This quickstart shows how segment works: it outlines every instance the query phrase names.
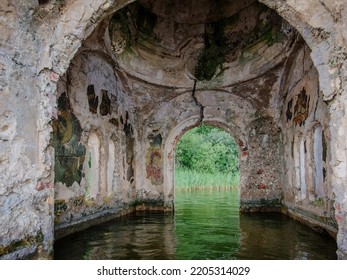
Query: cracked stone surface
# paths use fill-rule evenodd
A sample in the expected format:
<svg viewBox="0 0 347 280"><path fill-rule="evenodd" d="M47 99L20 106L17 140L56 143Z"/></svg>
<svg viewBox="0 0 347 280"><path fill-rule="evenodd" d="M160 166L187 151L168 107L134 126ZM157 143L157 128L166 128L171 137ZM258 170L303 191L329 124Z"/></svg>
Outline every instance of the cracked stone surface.
<svg viewBox="0 0 347 280"><path fill-rule="evenodd" d="M240 181L241 211L282 211L306 223L326 231L336 238L339 259L347 259L347 235L346 110L347 98L346 85L347 30L344 19L347 15L347 2L340 0L252 0L244 1L104 0L2 0L0 6L0 179L0 259L51 258L55 234L61 236L137 209L172 210L174 198L174 159L175 145L183 133L202 122L223 128L233 136L239 145L241 181Z"/></svg>

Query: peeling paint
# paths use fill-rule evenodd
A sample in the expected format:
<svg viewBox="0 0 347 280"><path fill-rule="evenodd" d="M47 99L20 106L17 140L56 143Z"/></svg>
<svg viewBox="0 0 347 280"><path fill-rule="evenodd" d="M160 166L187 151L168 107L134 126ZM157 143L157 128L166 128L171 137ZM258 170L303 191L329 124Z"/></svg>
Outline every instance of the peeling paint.
<svg viewBox="0 0 347 280"><path fill-rule="evenodd" d="M259 2L225 1L212 5L210 1L177 1L169 7L161 1L140 1L133 5L128 1L103 0L39 1L10 1L0 7L2 38L0 61L0 90L3 98L0 107L0 218L0 257L25 258L25 254L46 257L52 254L54 222L57 230L72 232L87 220L90 225L111 216L146 208L147 204L156 209L173 207L173 189L166 190L173 166L175 142L184 131L196 126L202 121L222 127L239 139L241 178L240 186L242 210L286 211L292 216L337 234L338 258L347 259L347 224L345 220L346 174L346 128L346 35L344 23L345 11L337 1L310 0L286 1L263 0ZM88 197L88 163L87 150L88 140L93 133L99 137L99 181L94 197ZM325 195L318 200L315 190L314 145L314 129L319 124L322 128L323 189ZM109 142L114 141L114 167L108 168ZM112 182L119 187L108 194L108 173L114 176ZM121 19L111 15L125 5ZM193 74L197 64L201 74L196 78ZM198 79L194 91L192 99L192 80ZM24 254L16 255L22 247ZM35 237L41 230L42 238Z"/></svg>

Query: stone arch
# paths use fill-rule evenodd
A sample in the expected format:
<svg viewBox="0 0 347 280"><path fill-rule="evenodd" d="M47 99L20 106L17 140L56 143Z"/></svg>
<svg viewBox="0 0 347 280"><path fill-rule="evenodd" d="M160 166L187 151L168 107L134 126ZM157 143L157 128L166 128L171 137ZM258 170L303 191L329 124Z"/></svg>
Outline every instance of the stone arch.
<svg viewBox="0 0 347 280"><path fill-rule="evenodd" d="M306 143L306 139L302 136L299 141L299 158L300 166L299 164L300 172L300 189L301 199L304 200L306 199L307 193L306 170L306 150L307 152Z"/></svg>
<svg viewBox="0 0 347 280"><path fill-rule="evenodd" d="M54 95L55 89L55 84L67 69L72 59L80 47L82 42L87 38L101 21L114 12L135 1L135 0L122 1L118 3L114 0L105 1L79 0L75 0L60 18L59 18L53 35L44 47L43 55L39 64L38 71L41 75L42 91L41 97L43 105L47 103L47 91ZM325 23L332 19L332 17L328 10L322 5L312 5L312 1L303 6L297 6L287 1L259 0L259 1L274 10L299 31L312 50L312 59L319 73L320 88L321 88L327 100L338 90L331 85L340 85L336 72L332 73L329 68L329 60L332 58L334 50L326 43L326 40L322 40L322 36L328 36L333 43L337 40L338 34L333 33L331 29L325 31ZM54 108L49 106L44 106L42 109L42 115L40 122L42 127L49 122L44 113L49 116L54 115ZM317 21L317 16L312 20L311 13L308 14L309 7L316 6L316 11L320 16L324 15L324 21ZM53 82L50 87L46 87L47 80ZM47 138L46 132L42 132L42 138ZM74 24L65 25L67 21L72 21ZM331 80L330 76L335 77ZM48 147L48 141L45 141Z"/></svg>
<svg viewBox="0 0 347 280"><path fill-rule="evenodd" d="M82 41L85 40L102 20L111 14L136 0L124 0L119 2L114 0L102 1L84 0L76 0L62 15L57 23L53 36L44 47L43 55L40 62L38 73L45 69L50 69L60 76L64 74L68 67L72 59L81 45ZM333 26L327 23L335 21L331 11L324 5L318 4L313 0L305 1L305 5L296 5L288 1L260 0L259 1L275 11L292 25L302 36L313 52L312 59L319 72L321 87L327 99L331 98L336 91L333 87L339 83L336 76L336 72L332 73L333 69L329 69L329 60L333 59L333 54L334 50L330 45L326 43L326 37L330 37L333 46L337 47L337 42L343 40L342 35L335 32ZM66 25L66 21L73 21L75 24ZM312 7L316 8L315 9L312 17ZM338 14L338 9L342 9L342 4L341 7L336 8ZM330 80L330 76L335 78Z"/></svg>
<svg viewBox="0 0 347 280"><path fill-rule="evenodd" d="M306 199L307 195L307 177L306 179L307 173L307 158L306 153L307 149L306 142L306 135L301 133L297 133L299 134L295 135L293 146L293 152L294 166L295 170L294 174L294 194L296 198L296 201L301 201Z"/></svg>
<svg viewBox="0 0 347 280"><path fill-rule="evenodd" d="M315 177L314 175L315 181L314 188L316 197L321 198L325 197L324 188L324 178L323 151L323 132L322 127L319 123L314 127L313 136L313 144L314 148L313 152L314 156L314 167L315 165L314 171Z"/></svg>
<svg viewBox="0 0 347 280"><path fill-rule="evenodd" d="M87 192L88 196L95 199L99 194L100 190L99 186L100 184L100 140L97 134L95 133L90 133L88 140L87 163L87 172L86 170L87 178Z"/></svg>
<svg viewBox="0 0 347 280"><path fill-rule="evenodd" d="M270 8L275 10L278 14L290 23L301 35L312 51L311 56L313 62L319 74L319 85L325 100L329 100L333 99L335 95L343 91L341 76L341 67L342 60L338 63L341 50L345 49L346 35L341 32L344 28L341 16L343 12L342 11L346 8L346 4L340 3L336 3L333 5L312 0L300 2L294 1L258 0ZM337 28L338 25L341 29Z"/></svg>
<svg viewBox="0 0 347 280"><path fill-rule="evenodd" d="M109 140L108 153L107 172L107 194L109 195L113 193L115 191L114 188L113 181L114 183L114 176L116 165L116 159L115 157L116 149L114 141L111 139Z"/></svg>
<svg viewBox="0 0 347 280"><path fill-rule="evenodd" d="M101 1L89 1L75 0L63 13L56 23L56 27L54 33L43 48L43 54L39 64L38 71L41 75L41 95L42 105L52 102L48 97L55 92L55 84L67 69L72 59L81 45L82 41L86 39L103 19L125 6L135 1L133 0L116 2L115 0ZM325 99L331 99L335 93L341 89L341 81L336 69L332 70L335 67L329 62L334 61L334 54L337 43L342 41L342 35L333 31L334 29L331 25L326 23L334 20L329 10L321 4L313 3L314 1L305 2L305 5L295 5L289 1L259 0L259 1L274 10L285 19L300 32L302 36L312 50L312 59L319 73L319 79L320 87L324 95ZM49 106L42 106L39 124L42 128L50 121L46 116L54 115L54 108ZM49 140L42 141L41 151L45 151L47 146L49 146ZM50 139L45 131L41 131L41 139ZM315 7L313 18L309 7ZM74 24L65 25L67 21L72 21ZM49 87L47 87L47 80L51 82ZM327 43L328 39L331 44Z"/></svg>
<svg viewBox="0 0 347 280"><path fill-rule="evenodd" d="M175 152L176 146L182 135L189 130L200 125L200 116L196 115L188 118L178 124L172 129L165 142L164 149L164 168L163 172L164 184L164 188L163 190L165 203L168 208L173 208L174 198L174 181L175 159ZM244 139L241 130L235 131L235 127L232 127L225 122L222 122L219 120L210 119L202 123L214 126L222 129L229 133L234 139ZM242 151L239 145L239 163L240 173L242 174L243 170L244 166L241 160ZM244 187L244 183L242 180L242 175L240 177L240 189Z"/></svg>
<svg viewBox="0 0 347 280"><path fill-rule="evenodd" d="M20 171L22 179L18 182L18 176L10 180L6 176L1 178L7 184L11 184L11 191L21 188L32 189L36 188L43 193L32 192L29 199L23 198L24 203L43 203L45 210L33 210L34 215L41 218L44 237L43 250L50 251L53 237L52 213L54 193L52 186L54 181L53 166L54 151L51 145L51 119L57 117L57 96L56 83L62 79L79 48L101 21L117 10L134 1L130 0L98 0L40 1L42 5L38 5L38 1L19 1L8 0L8 11L4 22L4 43L1 47L2 58L0 67L1 77L1 89L5 89L4 109L2 117L8 119L15 125L3 127L4 142L6 156L14 151L21 151L20 157L14 156L9 163L5 162L2 166L6 171L15 166L23 167ZM347 90L345 86L346 76L346 42L347 36L344 19L347 11L347 2L340 0L335 1L321 0L258 0L276 11L293 26L298 30L312 51L313 62L319 73L320 90L329 105L328 113L331 117L328 124L321 124L332 143L329 147L329 177L331 185L325 192L333 192L336 221L339 229L338 240L340 258L347 258L347 222L346 187L347 177L346 168L347 156L346 101ZM13 241L17 242L29 233L35 236L38 227L28 229L19 223L11 229L11 238L7 238L6 245ZM54 13L47 13L55 4L65 2L61 10L56 4ZM1 202L7 202L7 195L1 197ZM5 217L11 219L10 214L6 213ZM24 208L15 206L18 211ZM5 132L11 130L9 137ZM27 46L24 52L22 46Z"/></svg>
<svg viewBox="0 0 347 280"><path fill-rule="evenodd" d="M293 175L293 185L295 189L295 193L294 194L297 198L295 199L299 200L298 193L300 189L300 181L301 183L300 174L301 174L300 171L301 166L300 161L300 142L302 138L302 135L300 134L298 135L296 135L293 144L293 151L294 169L295 171Z"/></svg>
<svg viewBox="0 0 347 280"><path fill-rule="evenodd" d="M122 0L124 1L109 0L105 1L101 0L96 1L90 0L75 0L57 21L53 35L44 47L43 55L40 62L39 71L40 72L45 69L50 69L59 75L64 74L73 58L83 42L92 32L102 20L111 14L136 0ZM66 24L66 22L72 22L75 24Z"/></svg>
<svg viewBox="0 0 347 280"><path fill-rule="evenodd" d="M38 70L40 77L39 85L41 93L41 99L40 112L38 124L40 133L40 160L44 161L45 155L50 152L49 148L49 132L44 130L54 112L54 102L50 99L54 98L55 84L63 74L80 46L82 41L88 37L101 20L113 12L134 1L123 1L119 3L115 1L88 1L76 0L63 15L57 25L52 39L48 40L43 52L45 54L42 58ZM342 93L343 89L340 70L343 66L342 59L338 56L343 54L342 42L344 38L339 34L333 32L333 27L325 24L335 20L324 6L307 0L304 6L295 5L288 1L259 0L276 11L299 31L312 50L312 59L319 73L319 84L326 100L331 100L337 92ZM342 111L341 103L337 102L332 105L332 115L331 124L335 123L335 127L331 126L331 134L341 143L346 146L343 140L346 135L344 131L337 133L343 126L342 122L347 118L342 119L339 115ZM343 182L346 178L345 171L340 171L344 168L337 167L333 172L333 187L340 191L344 187ZM346 153L338 153L340 148L332 147L332 164L346 163ZM317 5L313 18L308 12L310 7ZM338 205L343 205L343 194L338 197ZM68 26L64 23L71 20L75 23ZM337 216L342 215L346 210L337 211ZM317 21L318 14L324 18L321 22ZM345 222L341 220L342 228ZM84 6L84 10L79 8Z"/></svg>

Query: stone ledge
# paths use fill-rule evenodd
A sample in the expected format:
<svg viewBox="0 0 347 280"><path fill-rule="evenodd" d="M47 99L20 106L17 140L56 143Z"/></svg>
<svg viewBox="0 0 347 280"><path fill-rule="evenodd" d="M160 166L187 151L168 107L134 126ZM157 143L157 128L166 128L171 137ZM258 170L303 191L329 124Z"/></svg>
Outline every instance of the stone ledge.
<svg viewBox="0 0 347 280"><path fill-rule="evenodd" d="M128 204L121 208L109 209L105 210L86 216L82 218L77 221L73 221L60 224L55 226L55 240L57 240L77 232L82 231L90 227L104 223L112 220L119 217L128 215L133 213L145 211L156 212L169 212L174 210L169 207L165 207L162 202L154 200L137 200Z"/></svg>
<svg viewBox="0 0 347 280"><path fill-rule="evenodd" d="M337 230L338 232L337 225L336 225L332 223L329 224L329 218L320 216L308 211L303 210L296 207L295 208L290 206L283 209L283 213L287 215L293 219L298 221L310 227L314 230L321 233L326 233L332 237L336 240L337 236Z"/></svg>
<svg viewBox="0 0 347 280"><path fill-rule="evenodd" d="M270 198L246 199L242 199L240 202L240 212L282 212L283 205L282 202L282 198L277 198L275 197L271 199Z"/></svg>
<svg viewBox="0 0 347 280"><path fill-rule="evenodd" d="M63 223L55 226L55 230L54 239L57 240L77 232L82 231L90 227L104 223L112 220L118 217L127 215L135 211L135 207L131 206L128 206L122 209L112 209L104 210L94 214L86 216L82 218L77 221Z"/></svg>

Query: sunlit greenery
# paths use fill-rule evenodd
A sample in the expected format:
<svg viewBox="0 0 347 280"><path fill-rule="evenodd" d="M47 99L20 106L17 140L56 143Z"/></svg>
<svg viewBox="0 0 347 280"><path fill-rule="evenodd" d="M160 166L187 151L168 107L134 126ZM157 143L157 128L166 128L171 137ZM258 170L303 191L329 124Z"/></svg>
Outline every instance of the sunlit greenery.
<svg viewBox="0 0 347 280"><path fill-rule="evenodd" d="M211 126L202 125L185 133L180 140L176 148L176 161L175 184L177 188L188 187L193 187L202 186L215 187L237 186L239 179L238 154L238 148L234 140L229 134L222 130Z"/></svg>
<svg viewBox="0 0 347 280"><path fill-rule="evenodd" d="M200 172L198 171L183 169L177 169L175 177L176 183L176 187L181 188L190 188L198 190L201 188L211 187L215 188L216 187L220 187L221 189L225 189L234 187L238 186L239 180L239 176L237 172L237 174L227 173L212 173L214 174Z"/></svg>

